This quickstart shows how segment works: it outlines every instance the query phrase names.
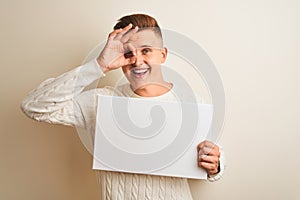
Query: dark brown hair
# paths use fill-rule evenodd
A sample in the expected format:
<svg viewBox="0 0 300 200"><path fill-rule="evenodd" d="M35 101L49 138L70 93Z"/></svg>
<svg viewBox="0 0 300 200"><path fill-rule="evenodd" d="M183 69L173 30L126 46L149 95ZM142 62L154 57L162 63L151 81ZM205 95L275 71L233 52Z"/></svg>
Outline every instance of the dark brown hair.
<svg viewBox="0 0 300 200"><path fill-rule="evenodd" d="M137 26L142 30L143 29L152 28L155 33L157 33L162 39L162 35L161 30L156 20L152 17L148 15L144 14L131 14L133 15L128 15L123 17L119 19L117 23L114 27L114 30L126 27L128 25L131 23L133 25L132 29L133 28Z"/></svg>

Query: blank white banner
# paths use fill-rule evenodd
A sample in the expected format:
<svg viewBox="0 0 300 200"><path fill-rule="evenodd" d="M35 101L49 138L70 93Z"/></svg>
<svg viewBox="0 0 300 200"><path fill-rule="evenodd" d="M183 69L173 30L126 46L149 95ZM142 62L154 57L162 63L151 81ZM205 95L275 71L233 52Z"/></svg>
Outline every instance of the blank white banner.
<svg viewBox="0 0 300 200"><path fill-rule="evenodd" d="M99 95L98 100L97 117L94 150L93 169L134 173L202 179L207 179L206 171L198 167L197 162L197 145L205 139L210 128L213 112L213 106L209 104L203 104L156 100L152 98L136 98L105 96Z"/></svg>

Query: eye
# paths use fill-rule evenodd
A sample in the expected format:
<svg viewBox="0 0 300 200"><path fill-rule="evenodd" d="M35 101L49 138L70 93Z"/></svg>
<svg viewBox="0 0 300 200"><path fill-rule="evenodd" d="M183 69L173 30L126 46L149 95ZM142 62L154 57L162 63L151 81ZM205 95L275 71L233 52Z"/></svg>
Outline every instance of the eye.
<svg viewBox="0 0 300 200"><path fill-rule="evenodd" d="M129 52L124 53L124 57L127 58L129 58L133 56L133 52L131 51L127 51Z"/></svg>
<svg viewBox="0 0 300 200"><path fill-rule="evenodd" d="M146 54L152 51L150 48L144 48L144 50L143 48L141 52L144 54Z"/></svg>

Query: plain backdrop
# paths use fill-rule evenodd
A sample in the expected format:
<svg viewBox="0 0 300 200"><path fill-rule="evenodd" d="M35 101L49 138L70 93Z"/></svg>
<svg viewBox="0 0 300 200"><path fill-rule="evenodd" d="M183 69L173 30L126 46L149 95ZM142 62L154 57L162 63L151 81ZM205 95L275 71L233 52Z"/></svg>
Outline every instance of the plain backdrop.
<svg viewBox="0 0 300 200"><path fill-rule="evenodd" d="M300 3L296 0L251 0L246 1L230 0L188 0L182 1L172 0L143 0L113 1L55 0L47 1L29 0L25 1L9 0L1 0L0 11L0 64L1 68L0 79L1 96L0 133L0 200L34 200L45 199L66 200L99 199L95 174L92 170L92 158L83 146L74 128L36 122L27 118L20 110L20 101L42 81L50 77L55 77L81 64L88 52L100 42L104 41L118 18L126 14L135 13L147 13L157 18L162 27L185 34L203 47L215 63L222 78L226 95L226 120L220 141L226 152L228 166L222 179L215 183L191 180L190 185L195 200L205 199L226 200L238 199L249 200L258 199L295 200L300 199L299 184L300 172L299 147L300 134L299 115L300 55Z"/></svg>

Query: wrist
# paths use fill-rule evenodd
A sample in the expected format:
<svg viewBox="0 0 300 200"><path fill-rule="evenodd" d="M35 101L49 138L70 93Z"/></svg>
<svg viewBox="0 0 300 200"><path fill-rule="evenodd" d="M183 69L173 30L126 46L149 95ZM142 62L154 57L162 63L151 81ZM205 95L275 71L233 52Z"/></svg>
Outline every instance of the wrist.
<svg viewBox="0 0 300 200"><path fill-rule="evenodd" d="M109 67L105 64L104 63L99 57L97 60L97 62L103 74L105 74L110 71Z"/></svg>

